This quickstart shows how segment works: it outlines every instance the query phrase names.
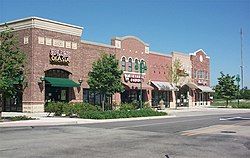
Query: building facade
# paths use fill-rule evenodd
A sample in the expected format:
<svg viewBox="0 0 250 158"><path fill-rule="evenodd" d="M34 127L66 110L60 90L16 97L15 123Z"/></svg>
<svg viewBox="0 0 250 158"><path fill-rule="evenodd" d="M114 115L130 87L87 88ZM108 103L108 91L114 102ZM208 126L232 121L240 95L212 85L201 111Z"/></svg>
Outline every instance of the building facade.
<svg viewBox="0 0 250 158"><path fill-rule="evenodd" d="M68 24L37 17L30 17L28 18L7 22L8 27L13 28L18 38L20 48L26 53L27 57L28 63L25 69L25 79L26 85L23 92L17 96L4 99L4 111L43 112L45 104L52 101L77 102L88 102L94 104L100 104L100 95L89 91L89 87L87 83L88 75L92 68L92 63L100 58L102 53L115 54L120 63L120 67L123 71L121 78L125 91L114 95L111 100L117 103L138 101L141 97L144 103L148 103L151 106L158 106L160 101L163 100L166 107L174 108L180 104L182 93L190 92L187 94L188 106L203 105L209 104L209 95L212 91L210 87L210 79L209 58L203 50L199 50L189 55L180 55L180 53L173 53L169 55L150 51L150 45L138 38L133 36L117 37L111 38L111 45L81 40L83 28L78 26ZM182 78L183 83L177 86L172 83L171 72L173 62L176 58L181 59L183 69L188 72L188 77ZM4 24L0 24L0 31L6 29Z"/></svg>

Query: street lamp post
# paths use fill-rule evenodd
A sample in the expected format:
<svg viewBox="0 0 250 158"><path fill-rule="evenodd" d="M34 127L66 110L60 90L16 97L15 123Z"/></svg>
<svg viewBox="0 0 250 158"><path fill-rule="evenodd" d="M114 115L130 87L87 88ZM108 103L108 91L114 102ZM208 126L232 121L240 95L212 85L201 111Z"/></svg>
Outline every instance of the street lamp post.
<svg viewBox="0 0 250 158"><path fill-rule="evenodd" d="M146 72L147 68L146 63L143 61L141 61L140 64L140 94L139 98L140 104L140 109L142 109L142 80L143 82L142 77L142 72L143 74L145 70Z"/></svg>
<svg viewBox="0 0 250 158"><path fill-rule="evenodd" d="M240 77L238 73L236 77L236 79L238 88L237 95L238 105L239 107L239 91L240 85L239 87Z"/></svg>

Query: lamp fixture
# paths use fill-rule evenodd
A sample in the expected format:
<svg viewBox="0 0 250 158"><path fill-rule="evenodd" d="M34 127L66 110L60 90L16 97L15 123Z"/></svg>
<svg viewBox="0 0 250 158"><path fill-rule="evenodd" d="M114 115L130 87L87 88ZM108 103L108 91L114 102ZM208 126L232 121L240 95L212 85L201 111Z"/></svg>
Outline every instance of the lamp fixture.
<svg viewBox="0 0 250 158"><path fill-rule="evenodd" d="M80 78L78 81L80 84L83 82L83 79Z"/></svg>
<svg viewBox="0 0 250 158"><path fill-rule="evenodd" d="M43 83L45 81L45 77L43 76L41 76L40 79Z"/></svg>

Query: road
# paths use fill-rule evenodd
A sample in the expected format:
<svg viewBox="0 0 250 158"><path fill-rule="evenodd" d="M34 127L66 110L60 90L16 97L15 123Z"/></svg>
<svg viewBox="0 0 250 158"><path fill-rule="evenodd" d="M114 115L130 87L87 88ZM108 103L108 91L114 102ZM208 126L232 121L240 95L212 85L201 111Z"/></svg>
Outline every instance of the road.
<svg viewBox="0 0 250 158"><path fill-rule="evenodd" d="M58 126L26 128L0 128L0 158L44 158L52 157L69 158L97 158L121 158L164 158L168 157L173 158L192 158L196 157L207 158L250 158L250 112L238 114L194 116L147 120L143 120L120 122L114 122L100 123L71 126ZM228 118L238 117L234 119L228 119Z"/></svg>

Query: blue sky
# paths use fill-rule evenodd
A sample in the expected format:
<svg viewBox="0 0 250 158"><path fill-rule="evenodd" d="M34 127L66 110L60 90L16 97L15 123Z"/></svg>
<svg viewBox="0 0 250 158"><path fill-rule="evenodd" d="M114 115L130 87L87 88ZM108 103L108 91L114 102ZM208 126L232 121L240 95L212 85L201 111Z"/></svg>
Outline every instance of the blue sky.
<svg viewBox="0 0 250 158"><path fill-rule="evenodd" d="M0 0L0 23L20 18L31 16L37 16L81 26L85 28L81 39L109 44L112 37L117 36L133 35L138 37L145 42L150 44L150 50L168 54L173 51L179 51L187 53L191 53L201 48L210 56L211 62L211 77L212 85L216 84L221 71L232 75L240 73L240 28L243 27L243 41L244 71L244 85L250 87L250 0L169 0L93 0L89 1L79 0Z"/></svg>

